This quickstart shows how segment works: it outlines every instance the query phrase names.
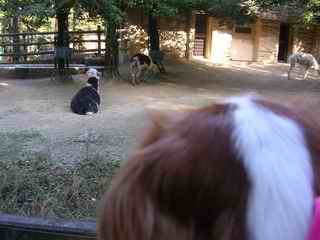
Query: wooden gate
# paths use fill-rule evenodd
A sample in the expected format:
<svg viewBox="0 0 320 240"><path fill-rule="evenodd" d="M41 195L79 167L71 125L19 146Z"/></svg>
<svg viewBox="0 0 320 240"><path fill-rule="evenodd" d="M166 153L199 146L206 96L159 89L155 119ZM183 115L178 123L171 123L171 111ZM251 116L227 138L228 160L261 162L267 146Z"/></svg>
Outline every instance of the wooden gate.
<svg viewBox="0 0 320 240"><path fill-rule="evenodd" d="M195 56L204 56L205 52L206 36L206 15L202 15L198 14L197 16L196 14L195 33L195 40L193 54Z"/></svg>

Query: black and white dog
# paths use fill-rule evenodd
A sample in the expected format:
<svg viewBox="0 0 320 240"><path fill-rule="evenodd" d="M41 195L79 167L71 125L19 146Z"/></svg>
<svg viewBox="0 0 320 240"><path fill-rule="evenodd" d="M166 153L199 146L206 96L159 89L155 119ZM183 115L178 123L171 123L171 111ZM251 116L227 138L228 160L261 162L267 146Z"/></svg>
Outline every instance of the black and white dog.
<svg viewBox="0 0 320 240"><path fill-rule="evenodd" d="M92 114L98 112L100 103L101 101L99 91L99 84L100 74L96 69L90 68L87 72L88 78L86 86L79 90L76 95L72 98L71 103L71 111L77 114L84 115Z"/></svg>

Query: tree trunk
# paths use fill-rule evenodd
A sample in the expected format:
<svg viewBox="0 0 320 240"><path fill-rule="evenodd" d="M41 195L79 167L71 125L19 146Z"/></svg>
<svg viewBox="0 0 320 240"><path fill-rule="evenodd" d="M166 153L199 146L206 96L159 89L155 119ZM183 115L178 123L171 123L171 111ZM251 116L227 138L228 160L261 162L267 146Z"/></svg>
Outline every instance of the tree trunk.
<svg viewBox="0 0 320 240"><path fill-rule="evenodd" d="M106 45L105 60L106 74L107 78L115 79L119 79L120 77L119 68L118 70L119 64L119 46L118 39L119 35L117 31L118 28L116 24L110 19L109 18L107 22L106 33Z"/></svg>
<svg viewBox="0 0 320 240"><path fill-rule="evenodd" d="M76 29L76 25L78 25L78 20L79 18L81 13L79 12L81 11L80 7L79 2L76 2L74 6L74 9L72 19L72 31L74 31L75 33Z"/></svg>
<svg viewBox="0 0 320 240"><path fill-rule="evenodd" d="M149 37L149 45L150 51L160 51L159 36L159 35L157 27L158 24L157 17L150 14L149 17L148 31Z"/></svg>
<svg viewBox="0 0 320 240"><path fill-rule="evenodd" d="M68 30L69 26L68 19L69 13L69 9L59 9L56 16L57 18L58 26L58 30L56 46L56 57L55 61L58 72L58 79L63 81L68 80L69 80L69 77L67 73L69 65L69 34Z"/></svg>
<svg viewBox="0 0 320 240"><path fill-rule="evenodd" d="M68 23L68 12L65 12L63 11L57 14L58 28L57 43L57 47L69 48L69 42ZM59 58L58 65L59 69L64 69L65 67L65 65L64 61Z"/></svg>
<svg viewBox="0 0 320 240"><path fill-rule="evenodd" d="M69 26L68 17L70 13L70 9L75 5L76 0L63 0L65 1L58 0L54 0L56 15L58 32L56 42L55 63L55 67L57 70L58 75L57 77L59 81L73 80L69 72L69 61L71 57L71 50L69 47Z"/></svg>
<svg viewBox="0 0 320 240"><path fill-rule="evenodd" d="M191 52L191 47L190 45L192 41L191 42L191 38L192 32L191 34L192 24L192 20L193 16L191 11L186 13L187 24L186 25L186 47L185 58L188 60L190 60L192 55Z"/></svg>
<svg viewBox="0 0 320 240"><path fill-rule="evenodd" d="M162 64L162 54L160 50L160 46L159 33L157 27L158 27L158 23L157 16L155 16L151 14L149 14L148 32L149 38L149 54L155 64L156 64L158 68L161 73L165 73L166 72L164 67Z"/></svg>
<svg viewBox="0 0 320 240"><path fill-rule="evenodd" d="M15 63L19 63L20 61L20 53L21 55L20 46L18 45L14 45L13 48L13 54L14 52L13 61ZM14 16L12 19L12 33L19 33L19 18L18 16ZM13 43L15 44L19 44L20 42L20 40L19 35L14 35L13 39Z"/></svg>

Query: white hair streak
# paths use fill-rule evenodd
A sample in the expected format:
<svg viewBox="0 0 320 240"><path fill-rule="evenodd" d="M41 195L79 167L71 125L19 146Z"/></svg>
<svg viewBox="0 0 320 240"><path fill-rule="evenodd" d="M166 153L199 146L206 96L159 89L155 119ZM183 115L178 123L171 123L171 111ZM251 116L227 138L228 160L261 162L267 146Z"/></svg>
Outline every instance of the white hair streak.
<svg viewBox="0 0 320 240"><path fill-rule="evenodd" d="M247 222L250 240L299 240L306 239L312 217L314 199L313 184L313 175L311 159L311 155L305 140L302 127L295 121L289 118L276 114L266 107L259 104L250 97L238 97L229 99L229 103L235 104L236 108L232 114L234 124L233 137L235 146L248 173L252 183L252 189L249 196Z"/></svg>

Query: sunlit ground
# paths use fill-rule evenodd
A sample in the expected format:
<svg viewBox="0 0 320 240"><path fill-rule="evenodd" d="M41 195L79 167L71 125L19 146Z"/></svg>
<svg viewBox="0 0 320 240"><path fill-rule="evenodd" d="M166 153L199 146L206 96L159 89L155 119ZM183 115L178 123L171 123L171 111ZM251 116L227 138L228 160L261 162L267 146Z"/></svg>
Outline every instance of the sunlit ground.
<svg viewBox="0 0 320 240"><path fill-rule="evenodd" d="M29 148L41 151L51 151L53 160L70 162L78 161L85 152L82 141L76 140L88 132L98 140L92 140L92 151L105 155L111 152L118 159L123 159L134 145L134 137L147 120L145 116L145 109L165 109L182 111L205 105L217 99L227 96L249 92L254 92L274 98L285 99L305 95L307 99L317 99L320 85L316 74L311 74L309 79L305 81L297 80L287 80L288 64L262 65L254 63L249 64L234 62L229 65L218 65L198 59L190 63L182 62L169 62L165 64L168 74L149 84L144 83L135 87L131 86L128 82L121 81L103 82L101 88L102 105L99 113L89 118L72 114L69 108L71 97L85 84L86 76L74 76L75 82L72 86L55 84L48 79L32 80L18 80L0 79L1 92L0 97L0 127L4 132L9 129L17 131L29 129L40 131L48 140L36 146L30 145ZM129 79L128 66L124 65L119 68L123 79ZM100 141L99 135L118 138L114 145L111 140Z"/></svg>
<svg viewBox="0 0 320 240"><path fill-rule="evenodd" d="M229 65L218 65L208 62L204 64L199 59L190 63L182 62L168 62L164 65L169 73L161 77L161 79L133 87L127 82L121 81L103 82L101 86L102 103L99 113L91 116L81 116L71 113L69 107L71 98L85 83L86 79L84 75L74 77L75 83L66 85L53 83L50 79L26 80L0 79L0 133L2 143L0 147L0 157L6 164L10 159L24 163L32 157L37 157L37 161L43 163L63 169L84 169L89 166L93 173L97 171L88 163L98 160L102 164L100 168L110 168L110 174L114 171L114 167L128 156L136 147L141 131L148 121L148 110L157 110L184 111L207 105L226 96L254 92L275 100L284 101L301 98L306 99L316 106L320 104L320 82L314 74L307 81L295 80L287 80L286 72L288 68L288 64L268 65L233 63ZM123 79L129 79L128 66L123 65L120 70ZM96 191L93 185L93 189L83 189L90 192L88 199L97 198L90 193ZM91 172L87 172L81 181L86 181L86 177L92 177ZM28 165L23 173L28 175ZM35 211L39 208L34 208L36 216L41 213ZM54 213L46 213L45 205L43 215ZM61 170L58 174L68 174ZM64 179L69 182L69 175ZM68 216L73 213L65 212ZM71 181L79 179L75 177ZM84 213L76 213L80 216Z"/></svg>

